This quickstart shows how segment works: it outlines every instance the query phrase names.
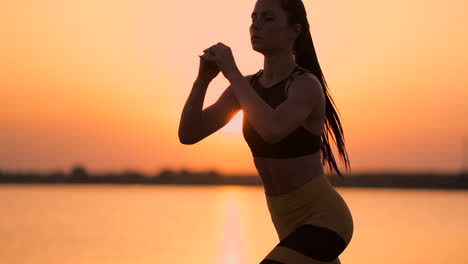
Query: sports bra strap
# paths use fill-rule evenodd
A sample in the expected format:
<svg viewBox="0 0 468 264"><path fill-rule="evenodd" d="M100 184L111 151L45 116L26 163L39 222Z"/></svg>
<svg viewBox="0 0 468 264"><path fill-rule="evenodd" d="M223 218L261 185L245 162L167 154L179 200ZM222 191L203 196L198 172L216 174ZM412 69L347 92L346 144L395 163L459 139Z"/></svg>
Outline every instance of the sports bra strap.
<svg viewBox="0 0 468 264"><path fill-rule="evenodd" d="M310 71L298 65L297 65L286 81L285 86L284 92L284 96L286 99L288 89L295 77L296 77L304 73L305 72L310 72ZM252 86L255 86L257 83L260 75L263 71L262 69L255 73L254 75L250 82Z"/></svg>

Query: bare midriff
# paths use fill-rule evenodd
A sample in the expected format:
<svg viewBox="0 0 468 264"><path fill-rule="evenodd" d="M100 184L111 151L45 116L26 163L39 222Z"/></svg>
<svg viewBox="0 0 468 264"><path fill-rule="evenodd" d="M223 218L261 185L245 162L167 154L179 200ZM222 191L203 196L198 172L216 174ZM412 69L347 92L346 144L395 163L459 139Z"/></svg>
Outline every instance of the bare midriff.
<svg viewBox="0 0 468 264"><path fill-rule="evenodd" d="M289 192L295 190L313 178L323 174L323 167L321 163L321 151L318 151L312 154L298 157L277 159L277 158L254 157L254 162L265 189L265 193L272 196L277 195L284 194Z"/></svg>

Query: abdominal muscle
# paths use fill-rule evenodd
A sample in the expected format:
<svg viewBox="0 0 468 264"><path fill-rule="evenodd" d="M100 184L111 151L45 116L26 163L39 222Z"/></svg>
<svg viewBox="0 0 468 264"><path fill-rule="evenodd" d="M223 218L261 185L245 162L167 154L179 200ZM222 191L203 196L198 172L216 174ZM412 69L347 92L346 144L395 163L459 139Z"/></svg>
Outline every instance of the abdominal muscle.
<svg viewBox="0 0 468 264"><path fill-rule="evenodd" d="M266 195L278 195L287 193L298 188L313 178L323 174L323 168L321 162L321 152L320 150L312 154L293 158L288 158L282 159L274 158L254 157L254 163L261 179L264 185Z"/></svg>

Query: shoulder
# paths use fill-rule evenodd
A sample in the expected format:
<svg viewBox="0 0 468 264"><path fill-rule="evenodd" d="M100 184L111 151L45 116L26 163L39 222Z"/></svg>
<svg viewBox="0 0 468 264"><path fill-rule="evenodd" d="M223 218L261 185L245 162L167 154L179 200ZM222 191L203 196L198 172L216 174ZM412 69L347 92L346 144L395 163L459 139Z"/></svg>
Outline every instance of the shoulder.
<svg viewBox="0 0 468 264"><path fill-rule="evenodd" d="M319 78L316 76L310 71L302 67L298 67L298 70L295 71L294 79L297 79L298 81L307 83L321 86L321 82Z"/></svg>
<svg viewBox="0 0 468 264"><path fill-rule="evenodd" d="M305 94L310 95L314 97L320 97L323 92L321 82L319 78L309 71L305 70L306 71L297 71L295 76L292 81L288 90L288 94L300 94L304 95Z"/></svg>

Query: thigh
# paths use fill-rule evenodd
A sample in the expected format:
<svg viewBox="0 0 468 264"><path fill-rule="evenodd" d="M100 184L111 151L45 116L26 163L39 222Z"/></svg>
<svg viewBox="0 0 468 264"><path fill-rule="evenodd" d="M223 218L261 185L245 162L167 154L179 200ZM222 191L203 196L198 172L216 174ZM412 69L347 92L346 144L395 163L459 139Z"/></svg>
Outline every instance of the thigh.
<svg viewBox="0 0 468 264"><path fill-rule="evenodd" d="M332 230L310 224L305 224L295 230L279 242L279 243L265 258L260 264L277 264L275 263L288 264L317 263L329 262L327 263L339 263L338 256L343 252L346 247L345 240ZM276 263L270 261L277 261Z"/></svg>

